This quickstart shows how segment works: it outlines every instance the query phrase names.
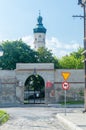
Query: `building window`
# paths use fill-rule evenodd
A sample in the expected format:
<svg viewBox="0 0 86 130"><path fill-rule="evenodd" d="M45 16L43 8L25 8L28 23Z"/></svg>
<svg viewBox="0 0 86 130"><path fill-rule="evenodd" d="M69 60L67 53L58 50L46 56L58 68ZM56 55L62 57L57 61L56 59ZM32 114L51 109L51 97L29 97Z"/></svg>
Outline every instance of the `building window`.
<svg viewBox="0 0 86 130"><path fill-rule="evenodd" d="M44 41L45 41L44 37L43 40Z"/></svg>
<svg viewBox="0 0 86 130"><path fill-rule="evenodd" d="M41 38L41 35L38 36Z"/></svg>

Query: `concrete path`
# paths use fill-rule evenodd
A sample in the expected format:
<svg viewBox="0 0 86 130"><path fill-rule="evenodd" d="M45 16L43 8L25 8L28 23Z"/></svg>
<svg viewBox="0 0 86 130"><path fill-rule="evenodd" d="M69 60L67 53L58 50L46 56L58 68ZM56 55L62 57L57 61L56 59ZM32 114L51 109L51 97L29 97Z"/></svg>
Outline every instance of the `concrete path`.
<svg viewBox="0 0 86 130"><path fill-rule="evenodd" d="M56 115L57 119L61 122L60 123L64 125L64 127L65 127L70 130L86 130L86 113L81 112L84 110L82 109L76 109L72 112L65 113L67 114L65 115L64 113L60 113Z"/></svg>
<svg viewBox="0 0 86 130"><path fill-rule="evenodd" d="M64 128L62 124L61 125L56 117L56 114L60 112L60 113L63 112L63 109L59 108L58 110L58 108L48 107L21 107L23 108L19 107L15 107L17 108L2 108L2 109L7 111L10 115L10 120L5 124L1 126L0 125L0 130L68 130Z"/></svg>

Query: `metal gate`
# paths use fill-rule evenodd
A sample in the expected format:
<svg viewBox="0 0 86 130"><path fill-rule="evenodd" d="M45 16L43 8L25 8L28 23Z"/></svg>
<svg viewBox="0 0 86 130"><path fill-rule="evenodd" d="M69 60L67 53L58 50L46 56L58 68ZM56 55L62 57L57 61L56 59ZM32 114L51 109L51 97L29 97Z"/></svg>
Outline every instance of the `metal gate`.
<svg viewBox="0 0 86 130"><path fill-rule="evenodd" d="M45 91L44 82L43 78L38 75L35 76L34 75L30 76L26 81L25 84L24 99L24 103L29 104L39 104L44 103L45 97Z"/></svg>

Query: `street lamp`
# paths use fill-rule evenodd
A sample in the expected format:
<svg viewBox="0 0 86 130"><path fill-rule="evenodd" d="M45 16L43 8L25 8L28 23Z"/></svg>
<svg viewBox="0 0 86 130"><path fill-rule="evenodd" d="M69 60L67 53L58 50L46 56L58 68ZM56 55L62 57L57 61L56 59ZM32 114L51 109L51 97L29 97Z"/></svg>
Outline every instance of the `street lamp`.
<svg viewBox="0 0 86 130"><path fill-rule="evenodd" d="M85 59L86 59L86 4L86 0L78 0L78 4L82 6L84 10L84 16L82 16L84 19L84 50L82 54L84 55ZM84 59L85 72L85 83L84 96L84 104L85 110L82 112L86 112L86 60L85 60Z"/></svg>

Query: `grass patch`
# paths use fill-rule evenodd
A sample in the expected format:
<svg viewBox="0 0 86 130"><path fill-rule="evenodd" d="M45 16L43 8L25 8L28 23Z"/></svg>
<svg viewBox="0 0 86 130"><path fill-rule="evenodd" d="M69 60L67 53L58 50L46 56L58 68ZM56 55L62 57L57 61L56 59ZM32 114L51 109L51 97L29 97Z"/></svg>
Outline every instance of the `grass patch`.
<svg viewBox="0 0 86 130"><path fill-rule="evenodd" d="M73 105L74 104L75 105L84 104L84 101L67 101L66 104L69 105ZM64 102L60 102L60 104L64 105Z"/></svg>
<svg viewBox="0 0 86 130"><path fill-rule="evenodd" d="M28 100L24 100L24 104L28 104L30 102Z"/></svg>
<svg viewBox="0 0 86 130"><path fill-rule="evenodd" d="M5 111L1 110L0 111L0 125L8 121L9 117L9 113L8 115Z"/></svg>

